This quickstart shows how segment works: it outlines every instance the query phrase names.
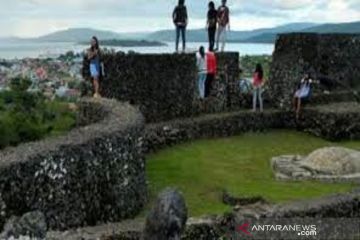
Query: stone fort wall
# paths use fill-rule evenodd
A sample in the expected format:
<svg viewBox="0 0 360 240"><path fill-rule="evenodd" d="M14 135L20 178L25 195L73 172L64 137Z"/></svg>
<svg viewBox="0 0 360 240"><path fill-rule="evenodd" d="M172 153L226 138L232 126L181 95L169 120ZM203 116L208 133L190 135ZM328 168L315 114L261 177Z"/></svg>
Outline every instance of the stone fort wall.
<svg viewBox="0 0 360 240"><path fill-rule="evenodd" d="M339 86L340 89L347 85L351 89L360 86L360 35L344 34L326 34L304 33L290 33L288 34L280 34L277 40L271 69L269 85L269 96L271 100L276 107L287 108L291 107L292 99L296 87L302 78L305 72L309 72L316 77L319 76L326 76L341 83L344 86Z"/></svg>
<svg viewBox="0 0 360 240"><path fill-rule="evenodd" d="M106 72L106 76L101 81L101 95L107 98L115 98L121 101L128 101L133 104L138 105L145 117L147 122L156 122L178 118L190 117L205 112L224 112L239 109L241 101L238 83L240 70L239 67L239 53L221 53L217 54L218 67L218 73L213 85L212 97L207 100L207 103L200 104L198 98L197 71L195 54L141 54L107 53L102 56ZM83 74L87 79L89 75L88 62L84 60ZM202 106L206 104L208 107Z"/></svg>
<svg viewBox="0 0 360 240"><path fill-rule="evenodd" d="M46 139L36 142L22 144L15 148L9 148L0 152L0 228L10 216L19 216L35 210L44 213L49 229L65 229L91 225L95 225L100 222L117 221L134 216L140 212L146 201L147 189L145 174L145 165L142 147L142 137L144 126L144 121L140 111L127 104L122 104L116 101L104 99L100 101L88 100L84 99L80 103L80 111L79 122L82 127L76 128L64 136Z"/></svg>

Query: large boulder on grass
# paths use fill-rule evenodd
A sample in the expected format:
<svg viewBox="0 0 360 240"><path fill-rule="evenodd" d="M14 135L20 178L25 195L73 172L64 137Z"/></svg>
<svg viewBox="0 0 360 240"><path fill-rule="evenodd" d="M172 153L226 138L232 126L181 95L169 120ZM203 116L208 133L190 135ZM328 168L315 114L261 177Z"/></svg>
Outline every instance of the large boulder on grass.
<svg viewBox="0 0 360 240"><path fill-rule="evenodd" d="M290 155L274 157L271 161L273 170L277 178L283 180L296 180L307 179L322 180L336 182L360 182L360 151L358 151L341 147L327 147L316 150L307 156Z"/></svg>
<svg viewBox="0 0 360 240"><path fill-rule="evenodd" d="M176 190L168 188L159 194L154 206L151 210L146 219L146 223L144 233L144 240L175 240L180 239L182 232L184 231L187 219L187 209L185 201L181 193Z"/></svg>

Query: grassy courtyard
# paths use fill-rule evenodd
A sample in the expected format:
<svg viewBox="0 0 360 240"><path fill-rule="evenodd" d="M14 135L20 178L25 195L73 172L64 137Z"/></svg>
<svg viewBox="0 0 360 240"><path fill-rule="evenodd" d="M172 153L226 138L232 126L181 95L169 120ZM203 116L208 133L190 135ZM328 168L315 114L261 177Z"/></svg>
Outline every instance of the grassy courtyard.
<svg viewBox="0 0 360 240"><path fill-rule="evenodd" d="M154 199L159 191L168 186L176 187L184 193L191 216L221 213L231 208L221 203L221 193L224 189L236 196L242 197L255 196L262 196L269 201L275 203L317 197L337 192L349 191L355 185L349 184L337 184L313 182L279 182L274 177L270 165L270 157L286 154L307 154L320 147L338 145L360 150L360 141L332 143L301 132L285 131L272 131L265 133L250 133L230 138L222 139L200 140L166 149L152 155L147 159L147 173L150 184L151 198Z"/></svg>

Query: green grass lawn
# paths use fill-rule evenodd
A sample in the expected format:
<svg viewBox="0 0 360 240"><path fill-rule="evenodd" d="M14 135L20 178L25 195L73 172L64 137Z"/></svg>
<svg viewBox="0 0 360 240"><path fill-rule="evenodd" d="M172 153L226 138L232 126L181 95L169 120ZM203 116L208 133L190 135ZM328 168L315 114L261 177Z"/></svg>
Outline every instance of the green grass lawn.
<svg viewBox="0 0 360 240"><path fill-rule="evenodd" d="M221 190L226 190L234 195L243 197L250 196L261 196L273 203L312 198L338 192L350 191L354 184L338 184L314 182L283 182L275 180L270 165L270 157L286 154L307 154L316 149L321 147L334 145L360 149L360 141L332 143L300 132L285 131L271 131L267 133L250 133L239 136L223 139L200 140L166 149L149 156L147 160L147 173L149 181L151 200L164 188L170 186L180 189L184 194L191 216L223 213L231 208L221 203Z"/></svg>

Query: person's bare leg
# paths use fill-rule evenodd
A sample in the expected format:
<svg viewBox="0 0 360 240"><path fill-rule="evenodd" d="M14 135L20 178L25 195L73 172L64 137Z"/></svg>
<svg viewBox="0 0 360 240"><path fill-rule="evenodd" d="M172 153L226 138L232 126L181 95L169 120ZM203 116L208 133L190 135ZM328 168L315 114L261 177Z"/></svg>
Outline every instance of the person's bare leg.
<svg viewBox="0 0 360 240"><path fill-rule="evenodd" d="M298 98L296 97L294 97L293 100L293 108L296 113L297 107L298 104L297 103Z"/></svg>
<svg viewBox="0 0 360 240"><path fill-rule="evenodd" d="M298 98L297 103L296 115L296 119L299 119L301 108L301 98Z"/></svg>
<svg viewBox="0 0 360 240"><path fill-rule="evenodd" d="M94 91L94 97L100 97L99 88L99 82L98 78L93 77L95 78L93 79Z"/></svg>

